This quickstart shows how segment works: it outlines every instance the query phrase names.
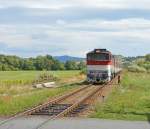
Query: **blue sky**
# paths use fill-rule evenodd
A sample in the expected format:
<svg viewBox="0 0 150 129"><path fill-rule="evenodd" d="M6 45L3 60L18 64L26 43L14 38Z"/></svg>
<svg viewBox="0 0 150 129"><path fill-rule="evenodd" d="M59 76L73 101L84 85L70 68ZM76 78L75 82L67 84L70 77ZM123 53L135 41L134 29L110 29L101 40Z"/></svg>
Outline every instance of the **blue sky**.
<svg viewBox="0 0 150 129"><path fill-rule="evenodd" d="M144 55L150 52L150 0L0 0L0 54L7 54L16 55L24 57L29 57L33 56L49 54L54 55L67 55L84 57L87 52L95 48L107 48L115 54L121 54L125 56L131 56Z"/></svg>

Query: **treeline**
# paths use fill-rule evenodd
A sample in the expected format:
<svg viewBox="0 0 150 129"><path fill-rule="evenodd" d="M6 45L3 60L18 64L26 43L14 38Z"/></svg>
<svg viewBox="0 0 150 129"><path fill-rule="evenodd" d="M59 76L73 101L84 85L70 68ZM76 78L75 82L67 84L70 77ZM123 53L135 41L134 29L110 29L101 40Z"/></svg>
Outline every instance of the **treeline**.
<svg viewBox="0 0 150 129"><path fill-rule="evenodd" d="M80 70L84 68L85 68L85 63L83 62L68 61L64 63L61 62L55 59L51 56L50 55L42 56L38 56L35 58L21 58L16 56L12 56L0 55L0 71L9 71L14 70L12 71L23 70Z"/></svg>

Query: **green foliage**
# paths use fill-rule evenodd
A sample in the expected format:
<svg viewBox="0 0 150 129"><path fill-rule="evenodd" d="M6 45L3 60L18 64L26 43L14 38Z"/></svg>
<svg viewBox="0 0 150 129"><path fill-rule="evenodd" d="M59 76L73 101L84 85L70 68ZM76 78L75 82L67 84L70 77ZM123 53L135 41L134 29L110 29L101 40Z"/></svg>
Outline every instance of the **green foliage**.
<svg viewBox="0 0 150 129"><path fill-rule="evenodd" d="M128 71L133 72L146 72L146 69L137 65L133 65L128 67Z"/></svg>
<svg viewBox="0 0 150 129"><path fill-rule="evenodd" d="M150 63L147 62L147 63L142 64L141 67L145 68L146 70L150 70Z"/></svg>
<svg viewBox="0 0 150 129"><path fill-rule="evenodd" d="M0 71L10 71L14 70L12 71L21 70L66 70L64 69L69 70L81 70L84 66L85 68L85 64L82 62L77 63L77 62L72 61L68 61L65 63L60 62L52 57L53 56L48 55L44 56L39 56L35 58L20 58L16 56L10 56L0 55Z"/></svg>
<svg viewBox="0 0 150 129"><path fill-rule="evenodd" d="M150 70L150 54L146 55L145 57L141 57L137 58L131 63L129 63L131 64L127 66L127 69L131 72L149 72Z"/></svg>
<svg viewBox="0 0 150 129"><path fill-rule="evenodd" d="M65 66L66 70L81 70L85 68L86 66L86 64L85 63L81 61L81 62L70 61L66 61Z"/></svg>
<svg viewBox="0 0 150 129"><path fill-rule="evenodd" d="M146 57L145 57L147 62L150 62L150 54L147 54Z"/></svg>
<svg viewBox="0 0 150 129"><path fill-rule="evenodd" d="M55 60L54 61L52 65L51 69L56 70L65 70L65 68L64 63L60 63L59 61Z"/></svg>
<svg viewBox="0 0 150 129"><path fill-rule="evenodd" d="M55 81L59 80L59 78L54 76L53 74L46 73L42 73L42 75L41 73L36 81L40 82L49 81Z"/></svg>
<svg viewBox="0 0 150 129"><path fill-rule="evenodd" d="M33 59L26 59L23 63L23 69L26 70L35 70L36 68L34 65L33 61L31 60Z"/></svg>
<svg viewBox="0 0 150 129"><path fill-rule="evenodd" d="M86 63L84 62L80 62L78 65L78 69L81 70L85 69L86 67Z"/></svg>
<svg viewBox="0 0 150 129"><path fill-rule="evenodd" d="M74 61L66 61L65 66L66 70L74 70L78 69L77 63Z"/></svg>
<svg viewBox="0 0 150 129"><path fill-rule="evenodd" d="M86 75L87 73L87 69L85 68L83 68L80 73L81 74L82 74Z"/></svg>

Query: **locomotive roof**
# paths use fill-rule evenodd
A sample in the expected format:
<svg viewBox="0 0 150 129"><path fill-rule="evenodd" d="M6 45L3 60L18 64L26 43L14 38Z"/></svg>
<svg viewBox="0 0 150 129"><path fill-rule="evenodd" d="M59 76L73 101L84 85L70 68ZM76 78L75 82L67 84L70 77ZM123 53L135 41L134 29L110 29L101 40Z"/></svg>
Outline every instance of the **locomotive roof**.
<svg viewBox="0 0 150 129"><path fill-rule="evenodd" d="M97 53L109 53L111 52L106 49L94 49L94 50L86 54Z"/></svg>

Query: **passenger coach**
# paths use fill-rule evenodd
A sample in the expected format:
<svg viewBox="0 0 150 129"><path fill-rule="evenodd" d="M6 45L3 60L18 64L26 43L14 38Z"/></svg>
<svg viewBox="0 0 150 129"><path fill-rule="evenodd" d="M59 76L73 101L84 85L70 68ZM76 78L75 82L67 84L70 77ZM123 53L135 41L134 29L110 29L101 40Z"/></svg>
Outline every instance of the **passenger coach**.
<svg viewBox="0 0 150 129"><path fill-rule="evenodd" d="M87 54L87 81L91 83L103 83L108 82L116 76L121 70L121 63L119 59L115 56L112 55L111 52L105 49L96 49L88 53Z"/></svg>

